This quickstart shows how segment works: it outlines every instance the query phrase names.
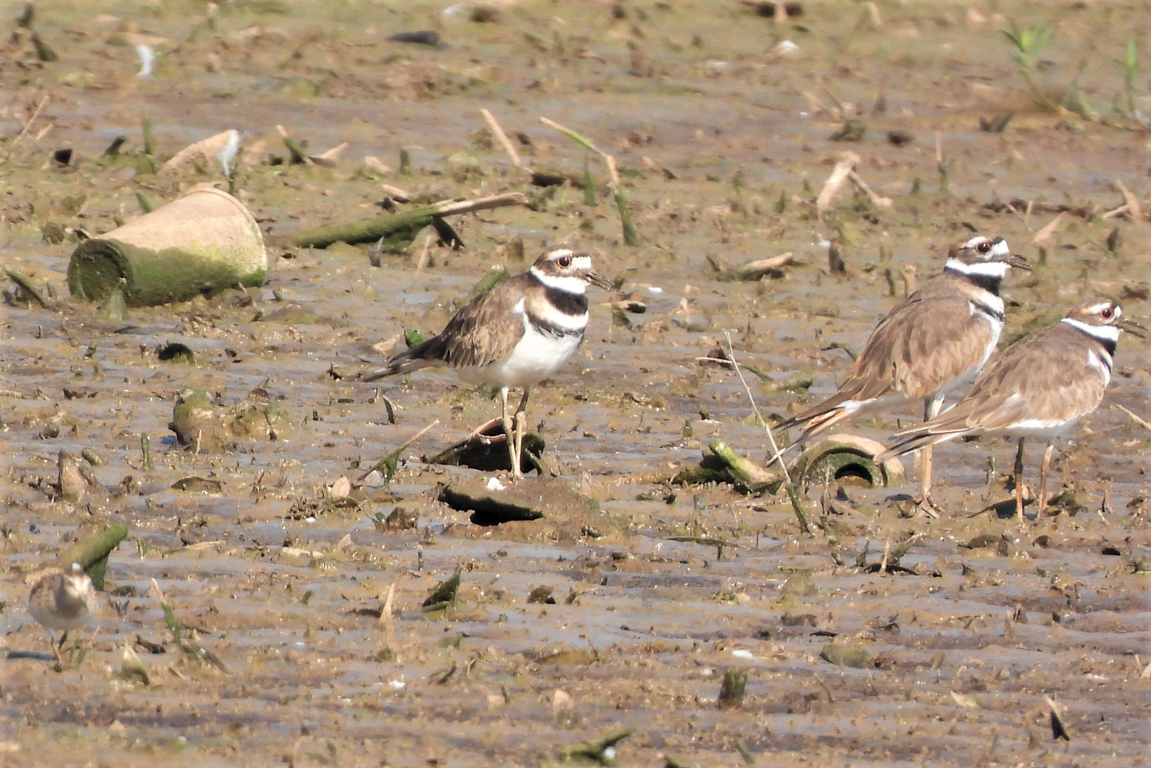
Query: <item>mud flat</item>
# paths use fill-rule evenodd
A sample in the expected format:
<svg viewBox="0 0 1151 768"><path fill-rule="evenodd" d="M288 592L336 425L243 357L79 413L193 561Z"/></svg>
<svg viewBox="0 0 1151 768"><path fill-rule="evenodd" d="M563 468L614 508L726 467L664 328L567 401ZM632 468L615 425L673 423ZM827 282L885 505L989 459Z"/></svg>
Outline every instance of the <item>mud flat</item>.
<svg viewBox="0 0 1151 768"><path fill-rule="evenodd" d="M5 765L528 765L615 760L621 765L1135 765L1146 758L1151 707L1148 482L1151 357L1145 340L1122 338L1107 399L1057 451L1053 479L1063 503L1021 524L986 507L1005 500L1014 445L1003 439L949 444L935 451L936 495L950 513L938 520L905 516L916 473L904 488L864 488L847 480L803 494L818 531L803 535L786 495L748 496L727 485L676 487L664 482L718 440L759 461L770 445L733 370L706 360L728 348L775 383L745 373L759 409L771 420L832 391L877 320L913 285L939 270L946 244L976 231L1005 237L1036 269L1007 278L1007 342L1053 320L1085 293L1109 294L1146 326L1151 272L1145 77L1127 88L1121 65L1142 12L1111 4L804 3L783 20L752 3L225 3L96 3L10 10L0 61L0 263L10 273L0 317L0 434L5 658L0 663L0 747ZM596 502L575 512L484 527L440 501L443 485L487 478L473 470L422 463L499 410L493 397L434 370L375 386L354 382L412 328L435 333L492 265L517 271L556 241L589 250L600 273L621 280L621 293L595 292L586 344L553 380L533 391L532 425L568 489ZM126 313L68 300L67 263L77 244L207 181L231 192L251 210L270 249L266 285ZM45 634L25 611L25 578L82 535L115 522L131 531L109 562L99 623L70 635L66 666L56 672ZM460 251L421 233L400 254L338 243L325 249L292 247L294 233L378 216L381 209L521 192L530 203L452 217ZM182 446L169 428L178 397L195 394L235 425L228 442ZM216 156L157 173L182 148L231 128L244 138L227 178ZM613 156L639 244L626 245L604 159L539 121L547 116ZM855 419L846 430L879 441L919 415L916 405ZM438 419L404 454L390 483L368 469ZM857 180L820 196L849 150ZM727 673L747 673L743 695L718 703ZM1022 60L1000 28L1034 33ZM488 109L521 159L519 168L479 110ZM525 167L568 181L537 187ZM140 44L155 53L151 75L141 76ZM742 265L788 257L741 280ZM1031 449L1026 477L1036 483L1040 450ZM1033 36L1059 23L1041 51Z"/></svg>

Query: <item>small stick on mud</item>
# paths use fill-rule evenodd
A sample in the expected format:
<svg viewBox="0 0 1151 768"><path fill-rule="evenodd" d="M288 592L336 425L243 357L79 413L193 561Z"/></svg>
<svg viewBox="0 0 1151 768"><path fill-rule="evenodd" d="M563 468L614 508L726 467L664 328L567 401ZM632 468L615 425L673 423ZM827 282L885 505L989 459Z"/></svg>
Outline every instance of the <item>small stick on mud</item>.
<svg viewBox="0 0 1151 768"><path fill-rule="evenodd" d="M12 142L0 163L1 166L7 162L16 146L24 137L29 131L34 122L48 102L50 97L44 95L16 138Z"/></svg>
<svg viewBox="0 0 1151 768"><path fill-rule="evenodd" d="M1114 406L1128 415L1131 419L1144 428L1151 430L1151 423L1137 415L1123 406L1115 403Z"/></svg>
<svg viewBox="0 0 1151 768"><path fill-rule="evenodd" d="M882 197L873 191L862 179L855 170L851 170L848 176L849 180L862 192L866 195L874 207L881 209L887 209L892 207L893 202L890 198Z"/></svg>
<svg viewBox="0 0 1151 768"><path fill-rule="evenodd" d="M154 471L155 467L150 450L150 438L148 433L142 433L140 437L142 457L142 469L145 471Z"/></svg>
<svg viewBox="0 0 1151 768"><path fill-rule="evenodd" d="M1126 208L1134 221L1142 221L1146 220L1142 207L1139 201L1124 184L1120 179L1115 179L1115 185L1125 199Z"/></svg>
<svg viewBox="0 0 1151 768"><path fill-rule="evenodd" d="M817 217L822 221L830 209L831 203L843 183L850 175L860 160L859 156L852 152L843 152L835 167L825 183L816 200Z"/></svg>
<svg viewBox="0 0 1151 768"><path fill-rule="evenodd" d="M522 162L512 143L496 119L488 109L482 107L480 111L485 120L495 136L502 146L516 168L522 168Z"/></svg>
<svg viewBox="0 0 1151 768"><path fill-rule="evenodd" d="M395 628L392 615L396 582L393 582L388 589L381 612L379 623L384 633L384 637L386 646L393 654L397 652L399 646L395 632Z"/></svg>
<svg viewBox="0 0 1151 768"><path fill-rule="evenodd" d="M634 246L639 245L639 239L631 219L627 206L626 198L623 193L614 157L595 146L592 142L576 132L557 123L545 117L540 117L540 122L566 135L589 150L601 156L607 166L610 181L620 216L625 245Z"/></svg>
<svg viewBox="0 0 1151 768"><path fill-rule="evenodd" d="M206 664L226 673L227 669L222 660L209 650L184 637L184 626L177 620L173 609L164 595L156 579L151 578L152 585L160 601L166 625L177 647L192 661Z"/></svg>
<svg viewBox="0 0 1151 768"><path fill-rule="evenodd" d="M797 518L804 532L809 535L814 536L814 532L807 515L802 506L798 491L785 464L782 460L781 452L775 440L773 432L767 424L757 406L739 365L734 355L734 351L729 333L725 330L725 337L728 347L728 356L748 396L759 423L765 428L771 444L773 455L773 463L778 461L784 475L785 487Z"/></svg>
<svg viewBox="0 0 1151 768"><path fill-rule="evenodd" d="M430 245L432 238L431 232L426 237L418 260L415 272L414 277L418 279L426 268L430 260Z"/></svg>
<svg viewBox="0 0 1151 768"><path fill-rule="evenodd" d="M374 465L359 477L357 482L362 483L364 479L374 471L379 471L383 476L386 485L394 476L398 466L398 462L407 448L429 431L440 423L440 419L436 419Z"/></svg>
<svg viewBox="0 0 1151 768"><path fill-rule="evenodd" d="M1063 211L1056 215L1054 219L1038 231L1032 240L1032 245L1038 245L1044 242L1050 238L1061 224L1065 214Z"/></svg>
<svg viewBox="0 0 1151 768"><path fill-rule="evenodd" d="M940 180L940 192L943 194L949 194L949 165L943 153L942 140L942 136L940 131L935 131L935 142L937 169Z"/></svg>

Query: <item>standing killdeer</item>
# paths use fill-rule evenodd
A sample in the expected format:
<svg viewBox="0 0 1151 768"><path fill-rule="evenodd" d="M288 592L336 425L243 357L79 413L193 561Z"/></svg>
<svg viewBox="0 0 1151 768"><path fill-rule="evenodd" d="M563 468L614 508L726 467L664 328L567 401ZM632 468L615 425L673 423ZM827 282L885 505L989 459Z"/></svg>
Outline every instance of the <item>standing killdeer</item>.
<svg viewBox="0 0 1151 768"><path fill-rule="evenodd" d="M974 378L994 350L1004 323L1004 303L999 294L1000 284L1011 266L1029 269L1025 261L1011 253L1005 239L978 236L951 245L942 273L927 282L894 308L875 328L846 379L834 395L823 402L781 423L783 429L801 425L803 432L791 445L799 444L861 410L885 406L909 399L922 399L925 403L925 420L937 416L945 396ZM931 511L931 448L924 450L919 505Z"/></svg>
<svg viewBox="0 0 1151 768"><path fill-rule="evenodd" d="M504 430L507 438L514 478L522 477L520 461L530 387L553 374L581 344L589 318L586 291L588 284L610 289L611 284L593 271L590 255L563 248L543 253L527 272L503 281L458 311L440 334L387 360L386 367L367 374L367 381L432 366L453 367L461 380L471 383L484 383L499 387ZM524 392L513 420L509 415L508 394L511 387L522 387Z"/></svg>
<svg viewBox="0 0 1151 768"><path fill-rule="evenodd" d="M92 581L79 563L73 563L67 572L54 568L47 571L36 581L31 590L28 603L29 612L49 633L52 643L53 652L58 662L62 662L60 652L67 638L68 631L84 626L97 611L97 597ZM55 641L55 630L62 630L63 634L58 646Z"/></svg>
<svg viewBox="0 0 1151 768"><path fill-rule="evenodd" d="M1046 485L1055 438L1067 432L1083 417L1097 408L1111 379L1114 351L1122 330L1142 336L1143 326L1121 319L1122 311L1114 301L1095 297L1073 307L1060 322L1044 328L1012 345L978 377L970 390L954 408L916 428L899 433L893 447L875 457L877 461L966 435L1004 434L1019 438L1014 467L1017 515L1023 517L1022 473L1024 440L1028 437L1042 438L1048 443L1042 466L1038 501L1040 514L1046 504Z"/></svg>

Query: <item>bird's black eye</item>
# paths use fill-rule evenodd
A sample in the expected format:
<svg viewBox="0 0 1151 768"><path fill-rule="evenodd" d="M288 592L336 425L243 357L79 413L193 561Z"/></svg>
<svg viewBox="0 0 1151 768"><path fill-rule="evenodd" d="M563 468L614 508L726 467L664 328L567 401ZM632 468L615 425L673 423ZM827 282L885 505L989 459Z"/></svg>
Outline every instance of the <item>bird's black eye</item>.
<svg viewBox="0 0 1151 768"><path fill-rule="evenodd" d="M1114 310L1110 307L1106 307L1101 310L1100 315L1105 320L1111 319L1114 315Z"/></svg>
<svg viewBox="0 0 1151 768"><path fill-rule="evenodd" d="M986 255L992 250L992 246L990 242L985 240L978 243L975 247L976 251L980 254Z"/></svg>
<svg viewBox="0 0 1151 768"><path fill-rule="evenodd" d="M566 254L559 257L555 262L562 268L569 268L572 264L572 257Z"/></svg>

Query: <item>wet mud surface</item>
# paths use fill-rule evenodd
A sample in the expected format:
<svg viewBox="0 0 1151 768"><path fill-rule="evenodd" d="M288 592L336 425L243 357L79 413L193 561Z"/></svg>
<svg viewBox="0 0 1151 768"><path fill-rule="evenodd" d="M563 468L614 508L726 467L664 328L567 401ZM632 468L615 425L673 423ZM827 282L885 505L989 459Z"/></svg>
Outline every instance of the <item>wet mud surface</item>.
<svg viewBox="0 0 1151 768"><path fill-rule="evenodd" d="M739 3L495 3L491 20L470 5L243 2L221 5L210 20L201 4L78 4L36 9L35 30L60 58L41 62L26 35L9 40L0 64L0 260L49 297L47 308L21 301L11 281L0 319L0 435L5 659L0 660L0 749L9 765L539 765L562 761L567 747L635 728L614 747L619 765L1136 765L1146 760L1151 733L1148 453L1151 419L1148 342L1124 336L1105 403L1058 446L1052 484L1072 501L1021 523L982 509L1005 500L1014 444L1000 438L947 444L934 453L940 519L904 516L917 473L902 488L814 487L803 498L820 530L802 535L786 495L750 497L727 485L672 487L666 481L717 439L760 461L770 446L733 371L701 361L731 340L736 356L779 382L810 373L810 390L783 391L746 374L759 409L777 418L832 392L876 322L913 285L938 271L946 245L975 231L1005 237L1036 269L1008 276L1006 342L1053 320L1085 294L1116 296L1130 318L1148 325L1151 235L1146 213L1149 134L1037 108L998 28L1060 22L1035 76L1046 93L1061 94L1073 80L1103 113L1124 84L1115 68L1140 11L1115 4L973 6L815 3L780 25ZM498 401L441 370L365 385L352 377L380 363L408 326L435 333L489 266L507 263L518 238L528 260L558 241L590 251L598 269L647 306L644 314L611 311L621 295L595 290L585 344L555 378L534 390L528 416L567 487L599 503L543 518L482 527L440 500L443 484L484 481L492 474L421 463L498 412ZM94 306L67 302L66 273L76 227L95 235L141 213L137 193L161 203L198 182L229 183L213 164L172 176L138 172L143 115L152 121L158 159L229 127L243 131L246 151L233 185L265 230L271 264L267 286L101 320ZM366 247L290 248L294 230L375 215L384 182L426 201L523 190L533 203L453 218L467 249L455 252L423 239L371 268ZM72 634L63 671L54 670L46 635L27 613L25 578L78 538L113 521L131 530L111 559L99 622ZM274 403L286 416L278 426L215 452L180 447L168 427L179 392L202 389L221 407ZM533 188L487 131L479 109L490 109L531 166L594 175L595 205L578 188ZM537 121L546 115L616 156L641 245L625 246L601 160ZM858 174L890 208L845 185L821 219L815 199L845 149L859 154ZM349 141L333 167L267 164L269 153L287 158L276 124L317 153ZM922 413L914 404L852 420L845 431L882 441ZM716 269L790 252L795 262L758 282L725 281ZM159 589L189 636L223 665L181 651L165 623ZM87 452L90 481L59 488L58 454ZM390 486L369 468L438 419L407 451ZM718 708L725 673L748 673L740 706ZM447 48L388 42L393 32L435 29ZM445 610L422 604L458 571L459 594ZM830 140L856 110L868 129L858 143ZM157 350L176 342L193 350L194 364L160 360ZM137 78L139 41L157 50L154 75ZM876 566L908 536L919 537L890 572ZM979 121L1010 113L1006 132L981 131ZM834 240L847 271L831 272L825 240ZM1027 481L1036 486L1041 445L1028 450ZM1067 739L1054 736L1048 697L1059 709ZM130 137L117 159L100 156L119 134ZM1126 203L1119 181L1142 209L1105 216ZM50 158L63 146L74 150L66 166ZM142 463L146 433L155 468ZM381 394L398 406L392 425Z"/></svg>

